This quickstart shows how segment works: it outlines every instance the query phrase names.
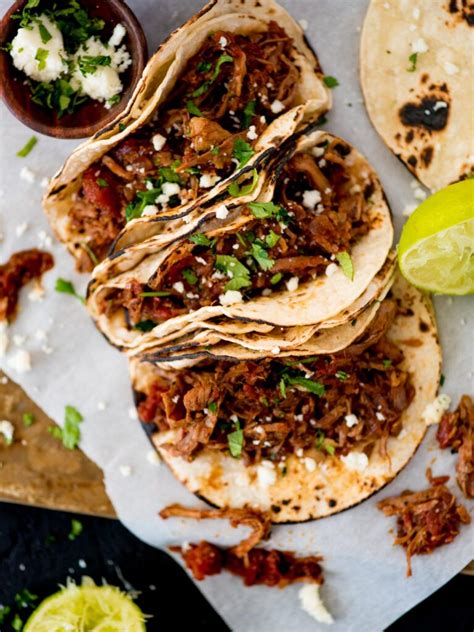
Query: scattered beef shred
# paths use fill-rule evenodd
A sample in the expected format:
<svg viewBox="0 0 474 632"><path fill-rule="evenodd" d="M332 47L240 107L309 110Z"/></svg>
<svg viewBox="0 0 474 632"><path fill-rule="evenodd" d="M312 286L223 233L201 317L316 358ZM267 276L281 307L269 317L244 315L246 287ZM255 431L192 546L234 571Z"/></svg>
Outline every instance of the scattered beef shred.
<svg viewBox="0 0 474 632"><path fill-rule="evenodd" d="M324 580L322 569L319 562L323 559L319 556L296 557L292 552L269 549L253 548L263 539L269 537L271 524L269 515L252 509L220 509L203 510L184 507L175 503L163 509L160 513L161 518L178 517L200 519L229 519L232 527L249 526L252 530L251 535L234 547L222 548L203 540L198 544L191 544L187 547L171 547L172 550L181 554L187 566L198 581L208 576L215 575L225 570L242 577L246 586L260 584L283 587L290 583L301 581L322 584Z"/></svg>
<svg viewBox="0 0 474 632"><path fill-rule="evenodd" d="M19 294L22 287L32 280L41 278L44 273L53 267L54 261L52 255L46 252L34 249L14 253L6 263L0 266L0 322L6 320L10 322L15 318Z"/></svg>
<svg viewBox="0 0 474 632"><path fill-rule="evenodd" d="M378 508L388 516L397 516L397 534L394 543L402 546L406 549L407 569L407 576L412 576L411 557L415 555L432 553L434 549L451 542L459 533L460 525L470 523L471 519L465 507L457 503L457 499L448 489L445 485L449 477L432 478L429 470L428 477L431 486L427 489L417 492L405 491L400 496L387 498L378 503Z"/></svg>
<svg viewBox="0 0 474 632"><path fill-rule="evenodd" d="M474 498L474 405L471 398L467 395L463 395L457 408L454 412L448 412L444 414L438 427L437 436L440 448L450 448L458 453L458 461L456 466L457 478L457 482L465 497L470 498Z"/></svg>

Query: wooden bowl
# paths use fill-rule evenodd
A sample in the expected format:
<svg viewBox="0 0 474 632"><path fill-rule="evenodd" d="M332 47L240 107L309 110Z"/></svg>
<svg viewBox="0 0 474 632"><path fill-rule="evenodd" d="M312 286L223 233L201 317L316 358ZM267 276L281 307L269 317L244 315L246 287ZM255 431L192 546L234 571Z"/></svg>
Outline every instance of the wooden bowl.
<svg viewBox="0 0 474 632"><path fill-rule="evenodd" d="M119 102L108 110L103 104L91 99L71 114L66 114L59 118L54 110L42 107L31 100L30 90L25 81L26 75L14 67L12 58L7 51L0 50L0 95L11 112L25 125L45 135L61 138L82 138L89 137L112 121L126 106L140 78L148 58L147 43L141 26L134 14L122 0L80 0L80 4L86 9L91 16L101 18L105 21L104 36L110 37L116 24L122 23L127 31L123 41L132 59L132 63L126 71L120 75L124 88ZM19 21L10 19L13 13L22 10L27 0L17 0L3 17L0 26L0 46L5 46L15 35L19 27Z"/></svg>

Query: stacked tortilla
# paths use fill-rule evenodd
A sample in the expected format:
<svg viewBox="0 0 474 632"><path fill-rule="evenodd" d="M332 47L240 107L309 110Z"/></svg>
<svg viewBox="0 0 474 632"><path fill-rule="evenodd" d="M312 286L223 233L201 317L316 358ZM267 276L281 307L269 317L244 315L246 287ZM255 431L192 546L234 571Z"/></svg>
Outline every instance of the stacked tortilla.
<svg viewBox="0 0 474 632"><path fill-rule="evenodd" d="M52 183L44 204L59 237L65 241L83 269L95 263L86 304L100 331L131 359L131 373L140 417L152 441L178 478L194 491L218 506L252 506L271 511L275 522L326 516L361 501L394 477L414 453L425 432L421 412L436 394L440 365L435 322L429 305L420 293L396 278L392 220L379 180L363 156L342 139L318 129L317 120L331 105L319 65L293 18L272 1L214 1L168 39L150 61L137 92L122 118L76 151Z"/></svg>

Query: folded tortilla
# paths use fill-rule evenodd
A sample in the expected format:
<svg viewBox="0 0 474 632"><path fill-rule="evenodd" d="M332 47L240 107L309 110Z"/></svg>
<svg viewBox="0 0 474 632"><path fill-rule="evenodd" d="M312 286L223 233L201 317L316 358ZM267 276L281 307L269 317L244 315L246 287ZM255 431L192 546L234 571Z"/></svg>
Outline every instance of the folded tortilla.
<svg viewBox="0 0 474 632"><path fill-rule="evenodd" d="M164 221L155 230L166 230L166 221L185 215L226 189L230 181L239 179L242 168L248 171L261 168L280 142L292 134L303 123L316 119L331 106L330 92L324 84L318 60L307 44L300 26L288 13L272 0L216 0L207 4L199 13L169 36L150 60L127 108L106 128L76 149L52 181L45 195L43 206L57 237L67 245L82 270L90 269L102 259L126 222L126 215L133 218L128 225L129 232L121 236L119 248L143 238L149 221L140 219L140 214L146 210L146 216L162 213ZM216 33L225 32L237 37L267 32L269 28L283 29L292 42L281 63L288 71L287 85L291 98L286 104L280 100L268 101L268 126L252 113L252 109L229 113L225 115L243 117L240 141L252 146L252 155L237 160L238 168L218 181L210 180L202 185L199 177L194 177L193 186L183 186L179 198L164 193L163 182L174 185L179 179L179 166L166 160L166 147L159 147L167 138L161 134L152 138L154 149L150 150L155 165L147 163L143 173L127 172L130 149L134 150L133 143L161 117L172 116L173 100L181 88L180 80L189 68L190 62ZM222 35L214 46L220 56L209 61L203 60L196 67L206 80L186 97L181 97L189 115L189 125L213 127L218 120L227 129L232 122L222 119L222 113L206 112L206 105L200 105L203 89L218 90L222 74L233 68L236 76L246 72L245 57L226 54L227 39ZM152 181L155 176L160 178L152 187L159 187L153 201L137 210L124 189L131 182L136 189L146 193L145 180ZM232 98L231 90L233 83L229 81L226 99ZM277 77L271 89L280 90ZM221 136L230 133L221 127L218 131ZM252 107L258 111L260 105L254 99ZM198 170L199 174L206 175L206 170ZM203 141L198 135L194 143ZM240 84L234 89L238 92L242 88ZM252 193L258 195L257 187Z"/></svg>
<svg viewBox="0 0 474 632"><path fill-rule="evenodd" d="M276 327L295 327L321 325L346 310L363 294L386 261L393 240L393 229L389 210L378 178L364 157L346 142L326 132L311 130L286 146L267 174L263 174L262 196L255 202L224 210L230 214L219 220L223 202L218 203L211 214L215 217L209 224L193 223L188 224L188 238L183 234L173 243L166 245L156 237L135 247L131 247L98 268L89 286L88 307L98 327L112 344L130 351L159 344L160 339L193 323L219 318L263 323ZM262 269L277 272L278 266L290 265L289 271L278 275L273 289L246 298L234 281L235 257L226 257L228 281L223 287L219 300L183 314L162 319L162 323L146 320L149 332L130 321L130 306L143 296L179 296L185 289L182 280L164 292L160 284L168 271L192 254L196 262L190 266L195 269L204 256L211 256L211 247L204 249L196 242L211 244L217 239L234 239L236 243L252 232L249 227L261 230L269 226L282 231L281 239L292 232L290 222L301 223L295 230L306 231L313 221L317 239L321 239L331 216L335 222L351 217L352 224L340 228L352 234L356 229L362 231L341 256L333 243L326 244L326 249L336 248L336 253L325 259L323 269L329 272L305 277L301 271L302 283L291 266L300 265L302 259L318 260L319 247L304 257L274 261L268 258L268 248L263 252L258 239L252 250ZM295 204L303 215L300 220L291 218ZM111 265L122 272L108 280ZM211 285L223 279L225 274L213 274ZM297 203L287 197L295 186ZM129 291L134 291L133 298L124 307ZM197 291L191 284L186 291L192 295ZM290 233L280 213L286 213L286 222L290 224ZM235 302L226 304L229 291ZM279 237L271 229L269 236L273 238ZM323 170L334 185L332 190ZM311 188L303 192L297 189L302 186ZM165 308L171 299L162 301Z"/></svg>
<svg viewBox="0 0 474 632"><path fill-rule="evenodd" d="M361 81L367 109L373 124L388 146L420 181L432 190L437 190L463 178L472 173L474 149L472 106L474 31L474 9L462 0L434 0L428 3L395 2L387 3L382 0L371 0L363 27L360 54Z"/></svg>
<svg viewBox="0 0 474 632"><path fill-rule="evenodd" d="M427 426L421 415L436 396L440 376L441 356L433 310L427 297L398 277L390 296L397 304L398 312L387 333L387 338L404 353L400 369L409 372L413 393L410 405L401 408L398 433L388 437L384 450L379 443L369 445L354 443L349 453L342 457L325 447L319 433L315 448L298 451L288 455L282 469L268 461L246 465L241 458L231 456L225 446L211 448L205 447L191 460L171 454L170 448L179 438L179 429L158 431L155 425L148 420L143 426L157 450L179 480L193 492L217 507L250 507L271 512L273 522L298 522L328 516L357 504L370 496L393 479L412 457L424 436ZM133 359L131 363L132 381L138 405L151 388L158 376L173 383L180 369L169 370L166 364L158 366ZM358 423L357 410L346 411L356 416L351 422L350 431ZM278 418L267 421L278 423ZM295 355L293 365L299 360ZM331 388L328 381L325 389ZM379 409L375 406L374 415Z"/></svg>

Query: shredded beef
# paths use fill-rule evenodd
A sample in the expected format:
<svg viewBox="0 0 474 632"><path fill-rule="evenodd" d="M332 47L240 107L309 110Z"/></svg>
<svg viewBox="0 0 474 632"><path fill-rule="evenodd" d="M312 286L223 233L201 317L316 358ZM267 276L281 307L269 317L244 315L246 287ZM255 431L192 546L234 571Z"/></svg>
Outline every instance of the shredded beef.
<svg viewBox="0 0 474 632"><path fill-rule="evenodd" d="M12 255L6 264L0 265L0 322L6 320L10 322L15 317L20 290L25 285L34 279L40 279L43 274L54 266L54 261L53 257L50 253L34 249L17 252Z"/></svg>
<svg viewBox="0 0 474 632"><path fill-rule="evenodd" d="M239 139L251 147L270 122L277 116L270 107L275 99L280 100L286 109L294 106L299 70L293 62L293 41L275 22L269 22L268 31L243 35L222 31L211 34L197 53L192 57L154 120L118 144L83 174L81 189L69 214L73 230L84 235L84 240L97 259L105 257L111 244L126 222L127 208L132 207L131 215L138 218L146 205L135 207L140 196L146 196L150 186L153 190L146 203L160 207L173 206L195 199L207 190L200 182L201 173L225 179L236 169L235 144ZM179 196L158 200L163 182L176 182L181 187ZM85 253L78 263L81 269L91 269L94 263ZM157 133L166 140L162 148L156 149L152 139ZM249 139L246 132L251 125L255 138ZM108 186L100 187L98 181L106 182ZM227 42L224 49L221 45L223 38Z"/></svg>
<svg viewBox="0 0 474 632"><path fill-rule="evenodd" d="M394 303L385 301L370 329L378 332L376 339L370 331L366 333L371 345L354 355L351 347L339 353L309 358L270 358L254 361L208 360L190 370L182 370L170 376L158 373L146 393L140 393L139 414L144 422L156 425L159 430L177 429L178 433L176 441L166 446L172 454L191 459L205 447L224 451L228 449L228 434L240 427L243 433L241 458L248 464L265 459L281 461L297 450L317 447L324 453L346 454L356 446L369 452L378 441L384 454L387 437L400 433L402 414L414 397L414 390L408 371L402 367L403 352L384 335L394 318ZM351 414L356 414L358 424L348 427L345 417Z"/></svg>
<svg viewBox="0 0 474 632"><path fill-rule="evenodd" d="M394 543L402 546L406 549L407 569L407 577L412 575L411 557L415 555L432 553L435 549L445 544L451 543L459 533L461 524L469 524L471 520L465 507L457 503L457 499L444 484L450 477L433 478L428 470L428 478L432 487L418 492L405 491L399 496L387 498L378 503L378 508L388 516L397 516L397 534Z"/></svg>
<svg viewBox="0 0 474 632"><path fill-rule="evenodd" d="M467 395L463 395L455 412L446 412L443 416L439 424L437 432L437 438L441 449L450 448L458 453L458 459L456 467L457 479L458 484L465 497L470 498L474 498L474 405L471 398Z"/></svg>
<svg viewBox="0 0 474 632"><path fill-rule="evenodd" d="M269 514L250 509L235 509L229 508L204 510L185 507L176 503L163 509L159 515L164 519L175 517L198 519L229 519L232 527L247 526L251 528L251 534L237 545L225 549L205 541L185 547L170 547L173 551L181 553L186 564L197 580L202 580L209 576L218 574L225 570L243 578L244 584L248 586L259 584L282 587L295 582L304 582L323 583L323 572L320 564L322 557L318 556L296 557L293 552L270 549L255 548L258 543L270 536L271 523Z"/></svg>
<svg viewBox="0 0 474 632"><path fill-rule="evenodd" d="M350 252L354 243L366 234L370 228L368 208L361 192L353 192L349 175L339 163L327 161L322 173L314 157L307 154L296 154L287 164L279 177L273 203L280 210L269 216L252 219L241 228L207 240L206 245L187 241L168 256L156 274L145 285L132 280L125 289L114 289L102 300L102 310L109 312L125 309L131 327L147 319L157 324L171 317L207 306L219 304L220 298L228 289L239 290L246 301L269 292L285 289L287 282L294 276L302 283L323 274L335 255L341 252ZM304 191L315 189L316 181L323 187L321 208L311 209L303 205ZM236 285L235 274L229 259L223 263L222 257L231 258L247 270L247 278ZM151 296L139 301L143 311L135 309L137 297L144 293L159 292L160 296ZM246 211L253 217L251 205ZM340 141L334 141L332 145L341 146ZM331 144L327 151L334 155Z"/></svg>

